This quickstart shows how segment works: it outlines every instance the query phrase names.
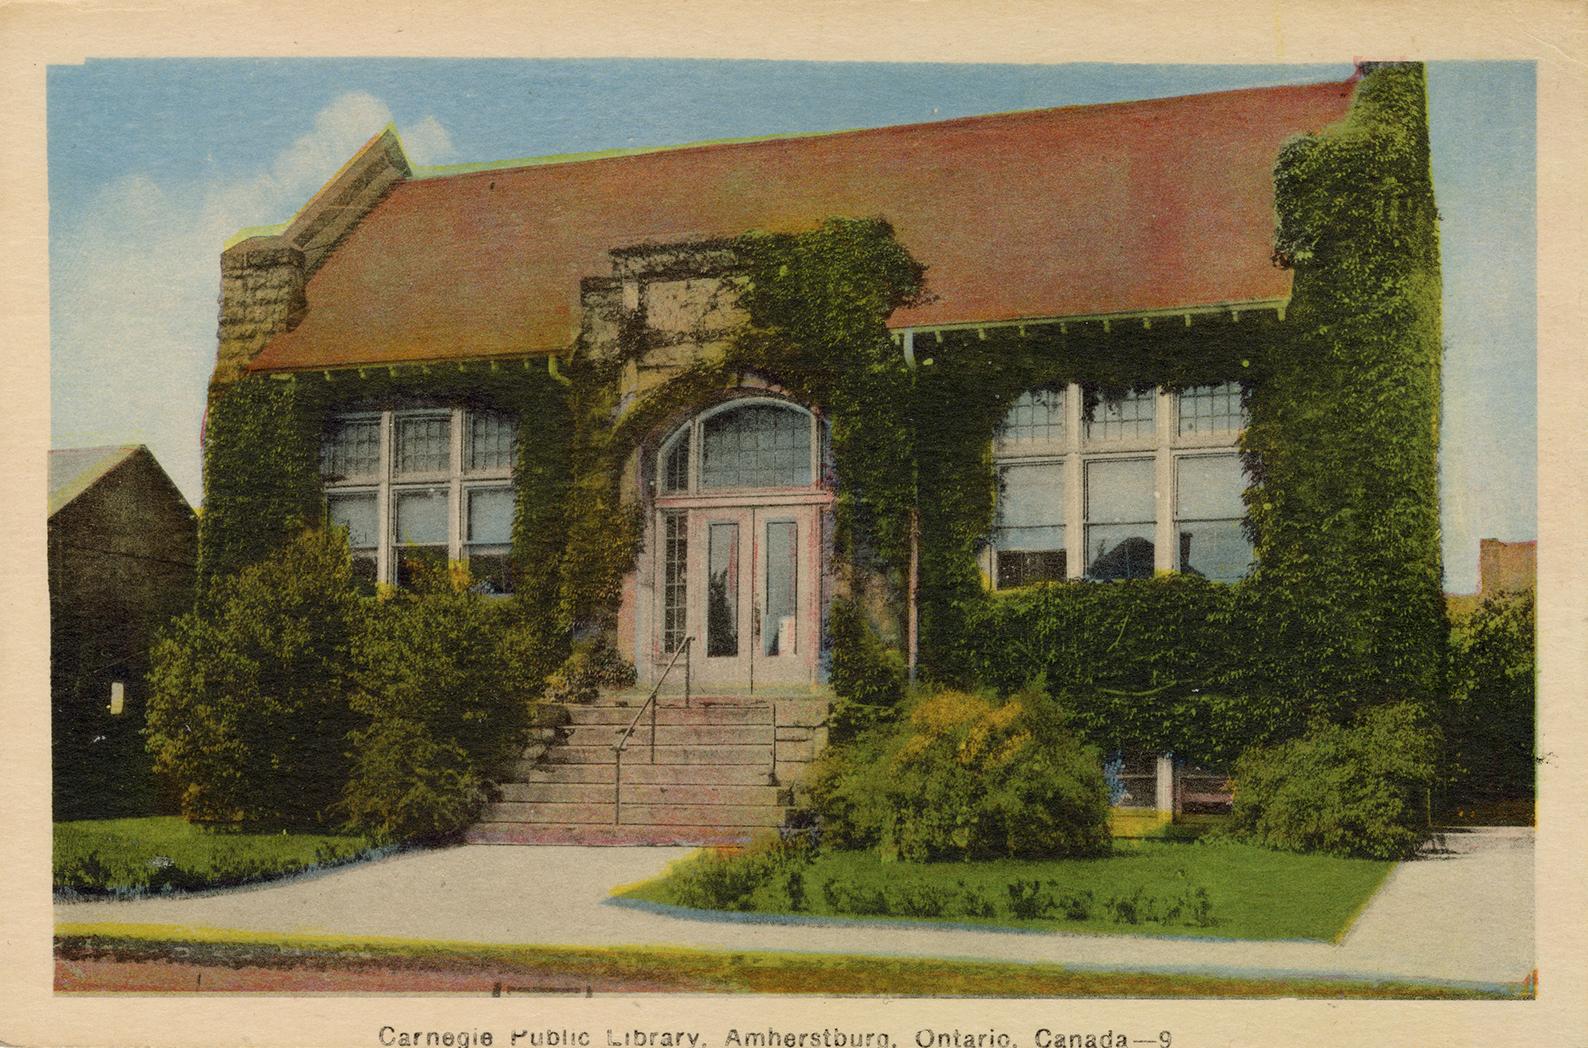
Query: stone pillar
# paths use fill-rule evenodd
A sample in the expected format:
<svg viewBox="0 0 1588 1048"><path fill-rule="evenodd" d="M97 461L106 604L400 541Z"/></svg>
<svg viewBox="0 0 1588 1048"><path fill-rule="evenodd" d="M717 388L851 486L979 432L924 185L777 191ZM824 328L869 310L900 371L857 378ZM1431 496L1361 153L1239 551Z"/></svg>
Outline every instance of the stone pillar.
<svg viewBox="0 0 1588 1048"><path fill-rule="evenodd" d="M1161 813L1172 813L1174 809L1174 778L1175 770L1172 755L1159 755L1156 764L1156 791L1155 808Z"/></svg>
<svg viewBox="0 0 1588 1048"><path fill-rule="evenodd" d="M248 365L273 335L293 327L306 309L304 253L281 237L264 236L248 238L227 249L221 256L221 282L217 361L210 383L212 392L242 377Z"/></svg>

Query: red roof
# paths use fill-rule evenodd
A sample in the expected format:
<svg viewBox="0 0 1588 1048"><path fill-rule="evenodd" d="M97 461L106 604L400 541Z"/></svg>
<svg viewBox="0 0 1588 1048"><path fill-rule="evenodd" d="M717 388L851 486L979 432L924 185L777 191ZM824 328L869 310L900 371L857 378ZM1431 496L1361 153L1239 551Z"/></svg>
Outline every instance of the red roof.
<svg viewBox="0 0 1588 1048"><path fill-rule="evenodd" d="M564 351L578 335L580 278L610 275L609 249L631 245L811 228L828 216L886 217L907 249L926 266L931 302L894 313L892 327L1153 310L1285 298L1290 274L1272 265L1273 167L1280 145L1296 134L1319 129L1346 114L1355 82L1346 82L1235 91L1128 103L1047 109L806 137L690 147L625 156L508 168L401 181L332 253L307 284L308 311L298 327L274 338L250 366L254 371Z"/></svg>

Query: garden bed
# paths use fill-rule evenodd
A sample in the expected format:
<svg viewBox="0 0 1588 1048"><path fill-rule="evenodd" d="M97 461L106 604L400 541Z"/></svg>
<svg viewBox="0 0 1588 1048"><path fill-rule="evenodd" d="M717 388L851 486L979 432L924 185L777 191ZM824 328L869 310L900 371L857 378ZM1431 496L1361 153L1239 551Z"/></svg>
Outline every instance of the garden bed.
<svg viewBox="0 0 1588 1048"><path fill-rule="evenodd" d="M289 833L248 833L206 829L174 816L58 822L54 827L53 881L56 892L65 894L128 897L166 891L230 887L343 864L372 855L375 846L369 838L356 835Z"/></svg>
<svg viewBox="0 0 1588 1048"><path fill-rule="evenodd" d="M703 909L805 917L935 921L991 927L1096 934L1168 935L1270 940L1338 941L1388 875L1392 862L1278 852L1240 843L1121 842L1105 858L921 863L885 862L873 851L824 851L809 855L777 849L741 853L703 852L671 867L665 876L621 891L621 900Z"/></svg>

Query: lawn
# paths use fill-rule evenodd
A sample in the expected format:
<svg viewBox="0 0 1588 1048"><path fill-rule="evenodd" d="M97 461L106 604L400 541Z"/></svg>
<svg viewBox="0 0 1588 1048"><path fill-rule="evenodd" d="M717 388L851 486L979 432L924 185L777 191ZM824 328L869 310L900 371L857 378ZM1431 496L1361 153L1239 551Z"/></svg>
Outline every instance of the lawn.
<svg viewBox="0 0 1588 1048"><path fill-rule="evenodd" d="M136 895L150 892L232 886L344 863L371 853L373 842L362 836L295 833L246 833L204 829L175 816L57 822L54 827L53 873L55 889L87 894Z"/></svg>
<svg viewBox="0 0 1588 1048"><path fill-rule="evenodd" d="M1244 844L1116 841L1113 854L1107 858L915 864L883 861L872 852L821 852L807 865L781 868L771 876L734 882L730 867L714 867L710 885L755 883L752 891L733 899L731 887L718 890L719 908L756 912L894 920L944 920L962 924L1070 932L1337 941L1395 865L1390 862L1283 853ZM665 876L620 891L619 899L676 906L699 899L700 873L718 856L704 852L670 868ZM799 870L798 886L789 892L788 869ZM1184 900L1206 898L1199 911Z"/></svg>
<svg viewBox="0 0 1588 1048"><path fill-rule="evenodd" d="M1057 964L964 961L948 959L803 954L790 952L729 952L653 947L600 948L486 944L178 929L154 926L62 925L56 928L56 990L66 992L468 993L535 996L641 992L1000 997L1473 998L1531 997L1531 987L1484 987L1304 977L1268 978L1151 972L1103 972L1069 969Z"/></svg>

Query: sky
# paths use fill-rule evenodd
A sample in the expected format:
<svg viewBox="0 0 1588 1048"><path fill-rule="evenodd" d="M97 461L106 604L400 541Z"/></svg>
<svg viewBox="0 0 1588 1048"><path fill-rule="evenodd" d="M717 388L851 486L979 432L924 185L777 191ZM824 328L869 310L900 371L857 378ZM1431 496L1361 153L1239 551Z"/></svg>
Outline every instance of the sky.
<svg viewBox="0 0 1588 1048"><path fill-rule="evenodd" d="M635 60L113 59L49 68L47 75L52 447L145 442L195 506L201 497L199 430L216 344L220 250L238 229L286 221L373 133L394 122L415 165L463 163L745 136L880 126L1018 109L1159 97L1241 87L1344 79L1351 64L1300 66L998 65ZM1445 357L1441 460L1442 520L1447 591L1474 591L1479 537L1524 540L1537 535L1535 81L1532 63L1438 62L1429 64L1431 138L1443 260Z"/></svg>

